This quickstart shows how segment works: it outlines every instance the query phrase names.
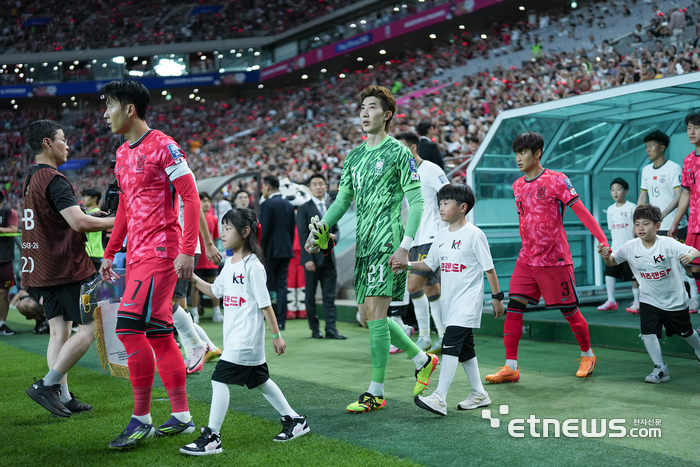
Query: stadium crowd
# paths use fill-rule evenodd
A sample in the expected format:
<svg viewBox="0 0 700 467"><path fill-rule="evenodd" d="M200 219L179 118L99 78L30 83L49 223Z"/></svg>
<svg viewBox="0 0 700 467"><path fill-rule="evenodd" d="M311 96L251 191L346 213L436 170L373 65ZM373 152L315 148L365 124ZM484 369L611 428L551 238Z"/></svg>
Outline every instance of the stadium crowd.
<svg viewBox="0 0 700 467"><path fill-rule="evenodd" d="M570 52L552 52L546 47L538 48L537 30L528 31L526 22L509 28L496 26L489 39L481 40L468 32L427 52L417 49L398 60L370 65L365 70L345 71L346 77L328 76L308 85L262 93L258 96L223 101L191 100L151 106L148 119L150 124L170 135L187 151L191 166L199 179L254 169L302 184L314 172L323 172L331 182L331 190L338 181L345 155L364 138L358 123L358 104L354 98L360 90L373 82L390 88L399 96L421 89L444 86L438 90L403 102L394 120L393 132L412 130L422 121L429 120L436 127L433 136L444 156L467 156L475 152L499 112L505 110L640 81L697 71L700 64L700 44L686 42L680 50L660 42L634 48L629 55L623 56L605 42ZM77 190L90 186L104 190L112 178L106 162L113 157L120 140L111 134L102 116L102 103L94 102L85 113L60 114L53 110L32 108L0 112L0 153L8 155L9 161L1 164L0 173L11 206L17 208L21 205L20 190L24 172L30 167L32 159L24 143L24 129L29 122L39 118L57 118L62 120L71 148L70 159L90 158L94 161L72 178ZM440 77L449 69L463 65L472 59L509 48L514 50L525 45L532 47L534 57L517 68L499 66L466 76L456 83ZM569 16L569 22L586 21L585 15Z"/></svg>
<svg viewBox="0 0 700 467"><path fill-rule="evenodd" d="M49 2L23 2L12 0L0 1L0 52L40 52L117 47L131 45L164 44L192 41L203 41L276 34L351 4L354 0L236 0L229 2L204 2L191 0L179 0L164 2L126 2L110 0L91 2L72 2L65 0ZM196 7L207 8L198 14Z"/></svg>

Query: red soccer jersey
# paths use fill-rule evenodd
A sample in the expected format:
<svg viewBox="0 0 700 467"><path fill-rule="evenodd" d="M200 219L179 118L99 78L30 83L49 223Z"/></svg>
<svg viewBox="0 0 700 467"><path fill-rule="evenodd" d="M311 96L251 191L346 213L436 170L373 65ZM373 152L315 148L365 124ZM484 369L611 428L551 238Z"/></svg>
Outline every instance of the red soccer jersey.
<svg viewBox="0 0 700 467"><path fill-rule="evenodd" d="M700 178L700 157L694 150L683 160L682 167L681 185L683 189L689 190L690 195L690 199L688 221L688 233L696 234L700 233L700 186L696 185L696 180Z"/></svg>
<svg viewBox="0 0 700 467"><path fill-rule="evenodd" d="M513 183L513 188L517 210L519 217L519 225L522 247L518 261L531 266L559 266L573 264L566 234L563 227L563 218L565 206L570 206L580 200L569 178L564 174L547 169L544 169L540 175L528 181L524 175Z"/></svg>
<svg viewBox="0 0 700 467"><path fill-rule="evenodd" d="M168 173L180 169L178 165L184 163L182 167L186 168L185 154L172 138L156 130L149 130L141 139L132 145L126 142L118 148L114 172L123 193L121 197L119 209L124 214L128 233L127 254L127 264L147 258L176 258L180 252L180 246L182 231L178 221L178 211L174 202L175 190L170 181ZM113 234L105 253L105 258L111 258L120 247L123 237L117 242ZM122 221L119 211L115 222Z"/></svg>

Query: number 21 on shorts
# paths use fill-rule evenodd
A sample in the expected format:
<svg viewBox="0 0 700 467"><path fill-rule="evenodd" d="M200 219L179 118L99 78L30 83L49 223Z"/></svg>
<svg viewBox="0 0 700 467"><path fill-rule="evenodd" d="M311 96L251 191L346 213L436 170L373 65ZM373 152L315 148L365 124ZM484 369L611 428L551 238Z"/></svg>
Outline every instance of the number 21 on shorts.
<svg viewBox="0 0 700 467"><path fill-rule="evenodd" d="M369 271L367 275L367 281L369 285L375 282L383 283L385 282L384 271L384 265L369 265Z"/></svg>

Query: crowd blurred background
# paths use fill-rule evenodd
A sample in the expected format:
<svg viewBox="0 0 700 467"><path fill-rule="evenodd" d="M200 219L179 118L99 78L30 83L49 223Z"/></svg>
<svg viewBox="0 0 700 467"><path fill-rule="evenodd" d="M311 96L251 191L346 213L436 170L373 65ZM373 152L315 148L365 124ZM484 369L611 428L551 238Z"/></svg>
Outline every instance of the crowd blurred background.
<svg viewBox="0 0 700 467"><path fill-rule="evenodd" d="M331 182L331 190L337 185L346 153L362 141L357 98L361 89L373 83L389 87L402 102L392 124L392 132L416 130L421 122L428 122L426 135L437 143L449 170L474 154L500 111L641 81L697 71L700 64L699 21L694 10L673 6L665 13L649 2L636 10L646 12L624 38L606 36L610 24L632 14L628 6L638 2L592 1L586 8L548 12L544 14L524 10L520 21L512 25L494 24L486 40L467 32L447 43L438 43L430 50L407 50L402 56L345 74L344 78L329 76L307 85L276 89L230 99L173 100L166 105L151 105L146 116L150 126L172 136L183 148L198 179L255 169L303 184L313 172L323 172ZM131 2L128 16L122 2L33 2L42 11L28 10L25 2L1 1L0 42L13 50L43 51L53 40L58 47L110 47L122 43L163 43L185 40L178 21L168 21L178 7L193 7L191 2L168 2L168 9L150 2ZM121 141L106 126L99 101L82 112L29 107L17 110L0 110L0 177L11 206L18 210L23 174L34 161L23 138L27 123L47 117L62 121L70 146L69 158L94 159L72 179L77 192L89 186L104 191L113 178L107 167ZM274 33L352 3L348 0L303 2L282 0L225 2L217 15L207 15L207 19L189 18L190 37L208 38L251 34L266 23L266 33ZM41 11L63 16L62 29L29 33L17 25L17 16L9 13L12 9L41 16ZM487 68L461 76L449 72L496 56L500 61ZM685 33L683 41L668 24L681 12ZM232 14L233 4L247 5L249 14L239 18ZM569 51L552 45L565 38L578 44ZM527 50L528 60L509 60L515 52ZM451 174L454 180L464 176L463 166ZM596 34L580 35L581 30L599 29ZM242 187L254 192L255 186L244 181ZM431 90L417 97L409 97L418 90ZM283 11L287 12L275 19L269 15ZM138 16L140 27L134 27L133 18ZM240 187L230 187L231 194Z"/></svg>

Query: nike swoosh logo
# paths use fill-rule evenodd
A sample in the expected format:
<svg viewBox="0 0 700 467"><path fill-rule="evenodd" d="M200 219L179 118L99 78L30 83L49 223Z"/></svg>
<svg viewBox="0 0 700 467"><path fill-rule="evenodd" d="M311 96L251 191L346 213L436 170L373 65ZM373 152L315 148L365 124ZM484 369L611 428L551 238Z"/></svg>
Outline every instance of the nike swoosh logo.
<svg viewBox="0 0 700 467"><path fill-rule="evenodd" d="M643 256L636 256L635 254L635 258L640 258Z"/></svg>
<svg viewBox="0 0 700 467"><path fill-rule="evenodd" d="M119 171L124 167L122 166L121 166L115 170L115 173Z"/></svg>
<svg viewBox="0 0 700 467"><path fill-rule="evenodd" d="M138 302L134 302L132 303L124 303L123 306L126 307L136 305L138 304Z"/></svg>
<svg viewBox="0 0 700 467"><path fill-rule="evenodd" d="M454 346L443 346L444 349L456 347Z"/></svg>
<svg viewBox="0 0 700 467"><path fill-rule="evenodd" d="M130 354L127 355L127 359L131 356L135 355L135 354L140 352L141 351L138 351L134 352Z"/></svg>
<svg viewBox="0 0 700 467"><path fill-rule="evenodd" d="M563 301L567 300L567 298L562 298L559 300Z"/></svg>
<svg viewBox="0 0 700 467"><path fill-rule="evenodd" d="M380 285L378 284L374 284L376 285L368 286L368 289L372 289Z"/></svg>

